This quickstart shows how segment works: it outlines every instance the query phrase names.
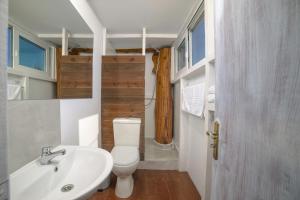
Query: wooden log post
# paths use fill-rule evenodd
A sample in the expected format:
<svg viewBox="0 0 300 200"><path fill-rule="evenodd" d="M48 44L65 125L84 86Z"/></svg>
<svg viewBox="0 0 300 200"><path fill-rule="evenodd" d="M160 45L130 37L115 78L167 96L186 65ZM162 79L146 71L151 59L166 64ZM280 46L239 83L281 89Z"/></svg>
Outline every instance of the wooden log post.
<svg viewBox="0 0 300 200"><path fill-rule="evenodd" d="M155 116L155 139L157 143L164 144L169 144L172 142L173 132L172 134L173 124L172 125L173 117L173 111L172 92L172 88L170 80L171 62L171 48L162 48L159 55L155 53L152 58L154 64L154 68L153 72L155 73L157 70L156 77L156 93Z"/></svg>

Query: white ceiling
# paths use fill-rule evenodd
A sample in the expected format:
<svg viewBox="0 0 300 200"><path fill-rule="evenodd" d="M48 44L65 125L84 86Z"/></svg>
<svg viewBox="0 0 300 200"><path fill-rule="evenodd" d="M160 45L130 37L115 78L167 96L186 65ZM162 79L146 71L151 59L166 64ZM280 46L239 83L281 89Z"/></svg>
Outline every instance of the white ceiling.
<svg viewBox="0 0 300 200"><path fill-rule="evenodd" d="M72 33L86 33L90 34L92 32L76 10L70 2L69 0L9 0L9 16L14 22L30 31L35 34L54 34L61 33L63 26ZM87 47L91 45L92 41L91 38L88 42L86 38L82 40L76 39L72 39L69 43L73 46L78 46ZM61 45L61 40L57 39L47 39L58 45Z"/></svg>
<svg viewBox="0 0 300 200"><path fill-rule="evenodd" d="M28 28L32 31L37 34L44 33L61 33L63 26L72 33L91 33L91 31L86 24L79 14L72 5L69 0L9 0L9 15L13 20L22 25Z"/></svg>
<svg viewBox="0 0 300 200"><path fill-rule="evenodd" d="M88 0L91 6L109 33L141 33L143 27L146 27L149 33L178 33L187 16L189 12L198 0Z"/></svg>
<svg viewBox="0 0 300 200"><path fill-rule="evenodd" d="M107 29L107 33L141 33L143 27L146 27L148 33L178 34L188 15L192 8L199 0L88 0L91 6L102 23ZM114 48L141 48L142 44L141 39L109 39ZM151 47L158 48L164 46L169 46L173 43L174 39L147 39L147 47Z"/></svg>
<svg viewBox="0 0 300 200"><path fill-rule="evenodd" d="M88 1L103 25L107 28L108 33L141 33L143 27L146 27L148 33L155 33L178 34L189 12L198 0L88 0ZM26 28L36 34L42 34L61 33L63 26L72 33L92 33L87 25L72 5L69 0L9 0L9 14L11 19L18 24ZM110 42L114 48L141 48L142 44L141 39L111 39ZM163 46L171 45L175 39L147 39L147 47L152 47L157 48ZM70 39L71 47L92 47L92 39ZM57 45L61 45L60 39L47 39Z"/></svg>

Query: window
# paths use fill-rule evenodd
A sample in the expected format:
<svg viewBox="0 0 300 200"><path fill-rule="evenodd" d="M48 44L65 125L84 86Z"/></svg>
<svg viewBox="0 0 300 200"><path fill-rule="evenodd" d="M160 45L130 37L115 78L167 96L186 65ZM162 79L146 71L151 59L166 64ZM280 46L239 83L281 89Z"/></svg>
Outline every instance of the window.
<svg viewBox="0 0 300 200"><path fill-rule="evenodd" d="M12 27L9 26L7 30L7 65L8 67L12 67L13 53L13 47L12 49L13 45L13 32Z"/></svg>
<svg viewBox="0 0 300 200"><path fill-rule="evenodd" d="M192 66L196 64L205 57L205 30L204 15L201 15L201 16L197 21L193 27L190 31L191 49L191 60Z"/></svg>
<svg viewBox="0 0 300 200"><path fill-rule="evenodd" d="M186 39L184 39L181 43L177 49L177 71L179 71L185 67L186 67Z"/></svg>
<svg viewBox="0 0 300 200"><path fill-rule="evenodd" d="M186 77L191 73L197 71L202 73L205 69L206 64L207 60L205 59L207 55L205 41L206 43L205 32L205 22L204 3L202 0L200 5L191 18L192 18L186 25L185 23L185 28L182 30L177 39L174 43L172 54L173 52L172 75L172 81L176 81L181 78Z"/></svg>
<svg viewBox="0 0 300 200"><path fill-rule="evenodd" d="M43 48L34 43L27 39L21 36L19 36L19 64L23 66L42 71L46 71L45 65L46 55L46 50Z"/></svg>
<svg viewBox="0 0 300 200"><path fill-rule="evenodd" d="M55 46L49 42L41 39L35 35L29 32L27 32L17 25L10 22L7 31L7 65L9 66L7 70L9 74L10 74L43 80L51 81L55 81L55 69Z"/></svg>

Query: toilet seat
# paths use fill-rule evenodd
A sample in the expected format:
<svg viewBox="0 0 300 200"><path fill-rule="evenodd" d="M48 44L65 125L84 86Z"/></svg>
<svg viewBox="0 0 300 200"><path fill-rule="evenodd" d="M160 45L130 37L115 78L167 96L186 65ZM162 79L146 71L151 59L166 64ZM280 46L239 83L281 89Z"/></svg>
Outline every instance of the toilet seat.
<svg viewBox="0 0 300 200"><path fill-rule="evenodd" d="M112 149L111 153L113 158L114 165L117 166L129 166L136 163L137 162L139 162L139 152L137 147L129 146L116 146Z"/></svg>

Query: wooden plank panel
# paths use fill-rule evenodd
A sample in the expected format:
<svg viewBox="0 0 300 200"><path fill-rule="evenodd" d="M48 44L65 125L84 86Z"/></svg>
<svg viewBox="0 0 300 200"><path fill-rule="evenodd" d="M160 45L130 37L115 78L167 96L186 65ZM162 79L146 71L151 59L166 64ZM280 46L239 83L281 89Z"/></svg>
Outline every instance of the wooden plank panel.
<svg viewBox="0 0 300 200"><path fill-rule="evenodd" d="M58 64L57 73L57 92L58 98L92 98L92 56L73 56L75 55L67 56L59 56L62 54L57 54L57 60ZM57 53L61 53L60 50L57 50Z"/></svg>
<svg viewBox="0 0 300 200"><path fill-rule="evenodd" d="M67 72L87 72L92 71L92 68L89 67L90 64L86 64L88 65L81 63L64 63L64 64L61 68L62 71Z"/></svg>
<svg viewBox="0 0 300 200"><path fill-rule="evenodd" d="M61 75L61 80L71 80L69 81L79 80L84 81L91 80L92 76L91 71L85 72L63 72L62 70Z"/></svg>
<svg viewBox="0 0 300 200"><path fill-rule="evenodd" d="M107 104L104 110L103 111L103 112L108 111L106 112L111 112L118 111L116 112L122 111L120 112L125 111L139 111L144 109L144 104L140 103L141 104L131 104L129 105L123 104L121 101L120 104L115 105L109 104ZM106 109L108 110L105 110Z"/></svg>
<svg viewBox="0 0 300 200"><path fill-rule="evenodd" d="M144 156L144 123L145 107L144 103L145 83L144 76L145 78L145 58L142 56L104 56L102 59L102 89L101 112L102 147L110 151L114 147L113 126L112 122L115 117L137 117L142 119L140 142L140 155L142 160Z"/></svg>
<svg viewBox="0 0 300 200"><path fill-rule="evenodd" d="M102 102L108 105L114 105L118 104L127 105L133 105L135 104L142 103L141 100L144 100L144 97L130 97L132 98L124 97L103 97L102 100Z"/></svg>
<svg viewBox="0 0 300 200"><path fill-rule="evenodd" d="M139 79L137 80L143 79L144 75L145 72L143 71L135 70L135 68L131 68L116 70L106 70L106 68L101 69L107 71L102 71L104 80L105 79L116 79L114 78L118 77L118 79L124 80ZM143 66L139 66L140 69Z"/></svg>
<svg viewBox="0 0 300 200"><path fill-rule="evenodd" d="M102 88L104 98L105 97L110 97L121 96L125 97L140 96L144 96L144 88Z"/></svg>
<svg viewBox="0 0 300 200"><path fill-rule="evenodd" d="M72 64L76 63L87 64L92 64L93 59L92 56L82 56L74 55L70 55L68 56L61 56L61 62L64 63L68 63Z"/></svg>
<svg viewBox="0 0 300 200"><path fill-rule="evenodd" d="M145 64L145 57L143 56L104 56L102 57L102 61L104 64L111 63L127 64L130 63L140 63Z"/></svg>
<svg viewBox="0 0 300 200"><path fill-rule="evenodd" d="M119 65L119 63L103 63L103 67L102 71L105 73L106 72L110 72L110 71L126 73L135 72L144 72L145 70L143 69L144 63L122 63L122 66ZM133 71L128 71L129 69Z"/></svg>
<svg viewBox="0 0 300 200"><path fill-rule="evenodd" d="M124 114L122 115L136 115L141 116L143 111L143 110L139 108L129 109L131 110L116 109L112 109L104 107L103 115L107 116L107 117L117 114L121 112Z"/></svg>
<svg viewBox="0 0 300 200"><path fill-rule="evenodd" d="M133 72L129 74L121 73L117 73L112 71L108 73L103 73L103 79L106 80L116 80L114 79L120 80L124 80L122 81L126 80L128 81L137 80L143 80L144 72L140 73L142 72Z"/></svg>
<svg viewBox="0 0 300 200"><path fill-rule="evenodd" d="M61 97L70 98L74 98L75 94L76 96L76 98L90 98L92 97L91 93L92 95L92 88L80 88L76 87L78 88L61 88Z"/></svg>
<svg viewBox="0 0 300 200"><path fill-rule="evenodd" d="M143 79L137 79L133 81L129 80L120 80L116 81L115 79L105 79L103 80L102 81L102 87L105 88L117 87L120 88L120 87L125 88L123 87L128 88L134 87L137 88L143 88L145 87Z"/></svg>
<svg viewBox="0 0 300 200"><path fill-rule="evenodd" d="M90 81L82 80L76 80L72 81L66 80L62 80L61 83L62 84L61 88L92 88L92 83Z"/></svg>

